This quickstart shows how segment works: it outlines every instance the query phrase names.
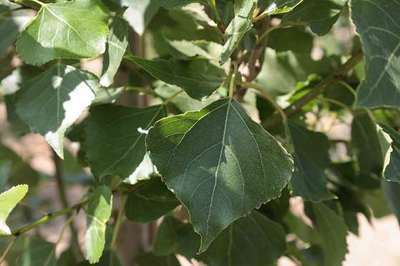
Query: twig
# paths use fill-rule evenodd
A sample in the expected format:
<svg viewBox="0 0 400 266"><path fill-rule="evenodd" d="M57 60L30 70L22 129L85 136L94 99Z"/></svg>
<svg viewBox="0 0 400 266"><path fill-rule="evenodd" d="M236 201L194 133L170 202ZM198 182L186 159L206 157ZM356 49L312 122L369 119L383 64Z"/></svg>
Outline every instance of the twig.
<svg viewBox="0 0 400 266"><path fill-rule="evenodd" d="M121 195L120 198L120 204L116 221L113 233L111 244L111 249L115 250L116 248L118 236L121 226L124 220L124 211L126 200L127 199L125 195Z"/></svg>
<svg viewBox="0 0 400 266"><path fill-rule="evenodd" d="M61 210L49 213L43 216L37 220L29 224L23 226L13 231L11 235L16 237L21 235L32 230L39 226L47 223L55 219L78 210L82 208L83 206L87 204L88 200L85 200L68 208L62 209Z"/></svg>

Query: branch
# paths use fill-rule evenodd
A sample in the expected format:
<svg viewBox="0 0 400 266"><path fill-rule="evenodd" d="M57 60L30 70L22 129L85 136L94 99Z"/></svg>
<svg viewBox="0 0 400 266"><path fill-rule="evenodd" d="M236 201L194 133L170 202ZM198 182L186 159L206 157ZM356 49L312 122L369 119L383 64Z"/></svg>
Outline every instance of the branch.
<svg viewBox="0 0 400 266"><path fill-rule="evenodd" d="M345 75L349 71L355 67L363 58L363 52L357 52L345 63L340 66L336 71L324 79L313 89L308 93L301 98L291 104L291 105L284 109L284 112L288 118L289 117L293 116L302 110L303 107L322 93L323 93L326 88L330 85L341 79L341 76ZM279 122L279 115L274 115L269 119L262 123L265 128L269 128Z"/></svg>
<svg viewBox="0 0 400 266"><path fill-rule="evenodd" d="M85 200L81 202L68 208L63 209L55 212L48 213L32 223L29 224L21 227L13 231L11 235L16 237L29 231L41 225L49 222L57 218L71 213L75 211L79 211L88 201L89 200Z"/></svg>
<svg viewBox="0 0 400 266"><path fill-rule="evenodd" d="M66 190L63 178L63 173L62 162L58 155L53 150L53 159L55 167L55 173L54 177L57 183L57 186L58 192L62 206L65 209L69 208L69 204L67 199ZM71 233L72 245L75 255L78 259L82 257L83 257L82 251L81 251L78 238L78 232L76 229L72 220L69 224L69 228ZM67 213L66 215L68 219L73 219L71 213Z"/></svg>

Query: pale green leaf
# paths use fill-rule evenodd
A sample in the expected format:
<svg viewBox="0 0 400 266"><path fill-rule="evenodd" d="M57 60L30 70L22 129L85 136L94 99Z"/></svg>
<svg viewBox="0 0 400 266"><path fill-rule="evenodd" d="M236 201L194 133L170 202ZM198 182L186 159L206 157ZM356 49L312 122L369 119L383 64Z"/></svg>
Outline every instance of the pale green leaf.
<svg viewBox="0 0 400 266"><path fill-rule="evenodd" d="M86 134L86 141L85 146L87 154L87 158L92 171L96 177L103 177L107 175L114 175L125 178L132 174L141 162L146 152L145 141L145 136L148 129L159 119L165 116L165 112L164 107L160 105L141 109L140 108L126 107L114 105L100 105L91 108L87 125L85 130Z"/></svg>
<svg viewBox="0 0 400 266"><path fill-rule="evenodd" d="M400 133L390 127L386 126L382 127L386 133L389 134L391 142L391 148L385 158L385 162L384 166L383 175L384 179L391 182L396 182L400 183L400 167L399 169L400 161Z"/></svg>
<svg viewBox="0 0 400 266"><path fill-rule="evenodd" d="M110 250L105 250L102 257L101 258L98 262L94 264L87 261L84 261L78 264L78 266L122 266L121 260L119 258L116 253ZM72 266L71 264L67 264L65 265L61 265L64 266Z"/></svg>
<svg viewBox="0 0 400 266"><path fill-rule="evenodd" d="M55 59L61 59L65 58L69 59L90 58L95 57L105 52L107 33L108 35L107 18L104 7L96 0L74 0L72 1L63 1L43 4L35 18L20 35L17 42L17 50L19 54L26 63L36 65L40 65Z"/></svg>
<svg viewBox="0 0 400 266"><path fill-rule="evenodd" d="M150 74L156 78L161 80L169 84L175 85L181 87L190 96L197 99L201 99L203 97L208 96L220 86L224 80L226 76L225 72L205 59L181 60L177 60L173 59L169 60L161 59L148 60L133 56L129 56L128 59L141 67Z"/></svg>
<svg viewBox="0 0 400 266"><path fill-rule="evenodd" d="M400 33L399 35L400 24L398 20L398 15L400 11L400 3L397 1L380 1L380 2L368 0L351 0L352 14L352 19L356 26L361 39L366 60L366 77L357 90L358 94L357 105L368 107L389 106L398 107L400 104L400 78L399 74L400 68Z"/></svg>
<svg viewBox="0 0 400 266"><path fill-rule="evenodd" d="M168 186L189 211L195 231L201 235L202 239L200 251L205 251L217 235L237 219L247 214L254 208L280 195L282 190L287 184L292 174L293 164L291 157L277 141L259 125L252 121L236 101L228 99L224 99L215 102L200 111L188 113L163 119L156 123L150 131L146 140L152 160L163 177Z"/></svg>
<svg viewBox="0 0 400 266"><path fill-rule="evenodd" d="M20 201L24 198L28 191L28 186L26 185L17 185L19 186L15 186L8 190L0 194L0 235L10 235L11 231L9 227L7 226L6 221L8 217L11 212Z"/></svg>
<svg viewBox="0 0 400 266"><path fill-rule="evenodd" d="M108 87L113 83L114 77L118 70L121 63L126 50L128 46L128 26L125 20L118 17L114 17L112 22L110 26L110 32L107 41L107 47L106 52L103 59L103 67L102 74L100 80L100 85Z"/></svg>
<svg viewBox="0 0 400 266"><path fill-rule="evenodd" d="M255 0L235 0L235 16L229 24L225 32L225 42L222 53L220 59L220 64L223 64L228 61L229 58L237 47L244 36L252 27L252 17L256 2Z"/></svg>
<svg viewBox="0 0 400 266"><path fill-rule="evenodd" d="M121 0L121 5L129 7L125 11L123 15L124 19L126 19L131 27L135 30L135 32L142 36L147 26L157 12L160 7L162 1L158 0ZM163 1L166 2L168 1Z"/></svg>
<svg viewBox="0 0 400 266"><path fill-rule="evenodd" d="M326 183L326 176L325 171L328 167L330 163L329 152L329 140L324 134L307 130L307 129L293 123L289 123L290 132L294 149L294 153L295 169L291 184L293 188L294 195L300 196L307 200L316 201L331 199L334 196L327 190Z"/></svg>
<svg viewBox="0 0 400 266"><path fill-rule="evenodd" d="M17 113L24 122L29 125L32 131L39 133L44 136L47 141L57 153L61 157L63 157L63 141L66 130L78 119L81 114L91 103L95 98L95 94L98 89L98 82L95 76L87 72L82 71L71 66L56 64L43 73L29 81L23 84L21 89L18 93L16 108Z"/></svg>
<svg viewBox="0 0 400 266"><path fill-rule="evenodd" d="M203 108L214 101L218 100L221 97L217 94L214 94L201 101L191 98L186 92L182 91L179 87L172 85L167 84L161 81L154 82L154 92L159 96L164 99L171 98L170 103L174 104L180 111L184 112L191 111L195 111L199 110Z"/></svg>
<svg viewBox="0 0 400 266"><path fill-rule="evenodd" d="M341 266L347 252L347 241L346 243L347 228L345 223L342 217L340 216L333 210L328 207L323 203L307 203L306 207L306 211L307 215L311 216L312 221L314 226L318 233L321 240L321 245L323 250L324 260L324 266Z"/></svg>
<svg viewBox="0 0 400 266"><path fill-rule="evenodd" d="M270 15L274 15L286 13L292 11L296 6L300 4L303 0L268 0L268 5L266 9L263 13L263 14Z"/></svg>
<svg viewBox="0 0 400 266"><path fill-rule="evenodd" d="M179 201L175 198L174 194L170 191L168 189L158 176L150 179L139 182L139 183L135 185L139 187L134 191L129 193L128 196L125 207L125 213L127 218L133 221L139 222L143 223L150 222L159 218L170 211L171 211L179 205Z"/></svg>
<svg viewBox="0 0 400 266"><path fill-rule="evenodd" d="M112 207L112 193L110 189L106 186L98 186L89 196L89 200L86 211L87 217L87 229L85 235L85 255L87 260L91 263L97 263L100 259L103 253L105 242L106 224L109 219L111 215Z"/></svg>
<svg viewBox="0 0 400 266"><path fill-rule="evenodd" d="M215 42L199 40L195 41L179 40L171 40L167 42L173 48L180 54L186 57L191 57L200 56L211 61L212 63L217 65L219 61L220 56L223 50L223 46Z"/></svg>

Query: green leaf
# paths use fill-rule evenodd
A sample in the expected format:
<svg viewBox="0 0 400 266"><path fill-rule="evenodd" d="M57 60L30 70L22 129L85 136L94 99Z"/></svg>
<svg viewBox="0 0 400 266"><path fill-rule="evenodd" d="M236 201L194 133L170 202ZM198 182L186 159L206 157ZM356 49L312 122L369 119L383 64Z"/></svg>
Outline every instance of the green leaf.
<svg viewBox="0 0 400 266"><path fill-rule="evenodd" d="M202 101L191 98L188 94L184 91L180 93L178 92L182 91L179 87L172 85L167 84L161 81L156 81L154 84L154 92L159 96L164 99L171 98L170 102L178 109L182 112L195 111L199 110L203 108L214 101L219 100L219 95L215 94L212 95L206 99L202 100Z"/></svg>
<svg viewBox="0 0 400 266"><path fill-rule="evenodd" d="M179 266L181 265L175 256L171 255L172 256L157 256L151 253L145 253L136 257L135 261L137 264L137 266Z"/></svg>
<svg viewBox="0 0 400 266"><path fill-rule="evenodd" d="M322 203L307 203L306 208L306 212L308 216L311 216L314 225L321 239L321 245L323 250L324 258L324 266L341 266L347 252L347 245L346 240L347 228L343 218L334 211Z"/></svg>
<svg viewBox="0 0 400 266"><path fill-rule="evenodd" d="M87 230L85 236L85 254L86 258L91 264L99 262L104 250L105 242L106 224L109 219L111 215L112 207L112 193L110 189L106 186L98 186L89 196L89 200L86 211L87 217Z"/></svg>
<svg viewBox="0 0 400 266"><path fill-rule="evenodd" d="M283 255L286 250L286 245L285 232L281 225L256 212L254 212L247 217L241 218L225 230L215 241L204 254L200 255L199 259L206 262L209 266L226 266L224 265L237 266L246 265L257 266L274 265L279 257Z"/></svg>
<svg viewBox="0 0 400 266"><path fill-rule="evenodd" d="M16 110L18 115L25 123L29 125L32 131L39 133L44 136L47 141L57 153L61 157L63 157L63 140L66 130L78 119L81 114L91 103L95 98L95 94L98 89L98 82L95 76L91 74L63 64L56 64L35 78L23 84L21 89L18 93Z"/></svg>
<svg viewBox="0 0 400 266"><path fill-rule="evenodd" d="M308 25L315 34L322 35L327 34L335 22L336 22L340 15L347 0L327 0L323 1L307 0L303 0L296 8L289 13L284 16L282 20L282 24Z"/></svg>
<svg viewBox="0 0 400 266"><path fill-rule="evenodd" d="M183 255L187 258L194 258L200 242L199 236L193 231L193 227L188 223L183 223L175 218L171 216L166 216L163 220L162 224L159 226L155 240L153 244L153 251L156 255L161 256L167 256L173 254L178 254Z"/></svg>
<svg viewBox="0 0 400 266"><path fill-rule="evenodd" d="M303 0L267 0L268 4L268 5L266 9L262 14L271 15L275 15L280 14L287 13L293 10L296 6L300 4Z"/></svg>
<svg viewBox="0 0 400 266"><path fill-rule="evenodd" d="M144 32L147 26L150 22L159 9L162 1L158 0L121 0L121 5L129 7L124 11L123 17L127 20L129 24L139 35L143 35Z"/></svg>
<svg viewBox="0 0 400 266"><path fill-rule="evenodd" d="M201 57L210 60L212 64L218 65L219 59L223 49L223 46L217 43L209 41L199 40L195 41L179 40L170 40L168 42L171 47L175 49L178 54L178 58L181 57L187 57L185 59L192 57L200 56Z"/></svg>
<svg viewBox="0 0 400 266"><path fill-rule="evenodd" d="M100 260L100 261L94 264L86 261L79 263L78 266L122 266L122 264L119 258L115 252L108 250L106 250ZM70 266L72 265L68 264L64 266Z"/></svg>
<svg viewBox="0 0 400 266"><path fill-rule="evenodd" d="M352 126L352 143L355 154L358 159L359 168L361 174L372 175L378 178L382 178L382 172L384 169L386 155L390 146L390 139L376 124L370 112L366 109L360 109L355 111Z"/></svg>
<svg viewBox="0 0 400 266"><path fill-rule="evenodd" d="M333 195L326 189L326 176L325 171L328 167L330 163L329 152L329 140L324 134L307 130L307 129L293 123L289 123L289 127L293 145L294 147L294 153L295 169L291 184L293 188L294 195L300 196L307 200L318 201L332 199Z"/></svg>
<svg viewBox="0 0 400 266"><path fill-rule="evenodd" d="M276 52L280 52L291 51L296 54L311 54L313 46L314 38L312 34L308 32L303 28L299 27L294 27L290 28L279 28L274 30L269 33L268 38L268 46L275 50ZM292 41L296 39L296 42Z"/></svg>
<svg viewBox="0 0 400 266"><path fill-rule="evenodd" d="M100 82L101 85L106 87L110 86L113 82L114 77L117 72L122 61L122 59L128 46L128 26L125 20L118 17L114 17L112 22L110 26L110 32L107 41L107 49L103 61L103 68L101 77Z"/></svg>
<svg viewBox="0 0 400 266"><path fill-rule="evenodd" d="M0 59L5 55L8 48L14 43L17 38L19 32L29 20L31 18L31 14L25 10L16 11L14 10L11 14L11 9L7 6L0 4L0 36L2 36L0 40Z"/></svg>
<svg viewBox="0 0 400 266"><path fill-rule="evenodd" d="M133 62L142 68L154 77L163 81L169 84L179 86L190 96L196 99L200 99L209 95L217 89L223 82L226 76L224 71L212 64L207 60L202 59L184 60L180 60L172 59L168 60L162 59L147 60L134 56L128 56L127 59Z"/></svg>
<svg viewBox="0 0 400 266"><path fill-rule="evenodd" d="M396 216L400 224L400 196L399 198L400 192L400 184L394 182L390 182L382 180L382 187L384 194L385 197L391 210Z"/></svg>
<svg viewBox="0 0 400 266"><path fill-rule="evenodd" d="M23 252L18 257L15 266L19 265L28 266L58 266L56 259L55 248L54 244L48 242L42 239L35 237L26 237L23 241Z"/></svg>
<svg viewBox="0 0 400 266"><path fill-rule="evenodd" d="M145 141L146 132L154 123L165 115L164 106L160 105L141 109L141 108L126 107L114 105L100 105L91 108L89 117L85 131L86 135L85 147L89 164L94 175L98 177L103 177L107 175L114 175L125 178L132 174L136 168L141 162L146 152Z"/></svg>
<svg viewBox="0 0 400 266"><path fill-rule="evenodd" d="M306 81L309 75L314 73L322 76L330 74L335 63L334 59L325 57L318 61L314 61L310 56L310 54L299 53L295 53L291 51L277 52L267 47L264 57L264 61L261 72L257 78L257 83L265 87L268 92L272 94L286 94L296 89L296 84L301 81Z"/></svg>
<svg viewBox="0 0 400 266"><path fill-rule="evenodd" d="M127 218L133 221L145 223L155 220L159 218L170 211L171 211L179 205L179 201L177 200L172 192L168 190L164 183L163 183L159 177L155 177L148 180L141 181L135 186L139 186L134 190L136 191L128 193L128 198L125 207L125 213Z"/></svg>
<svg viewBox="0 0 400 266"><path fill-rule="evenodd" d="M202 239L200 251L205 251L218 234L234 221L247 214L254 208L280 195L282 190L287 184L292 174L293 164L291 157L277 141L259 125L252 121L236 101L229 99L224 99L213 103L200 111L188 113L163 119L156 123L149 133L146 140L151 157L168 186L189 211L195 231L201 235Z"/></svg>
<svg viewBox="0 0 400 266"><path fill-rule="evenodd" d="M368 107L389 106L397 107L400 105L399 96L399 70L400 62L398 58L400 55L398 15L400 11L400 4L396 1L386 1L383 3L378 3L374 1L362 0L351 0L352 14L352 18L356 26L361 39L366 60L366 79L363 81L358 89L358 94L357 105Z"/></svg>
<svg viewBox="0 0 400 266"><path fill-rule="evenodd" d="M220 59L220 63L221 65L228 61L229 58L237 47L244 36L252 27L252 17L256 2L255 0L235 0L235 16L229 24L225 31L225 42L222 53Z"/></svg>
<svg viewBox="0 0 400 266"><path fill-rule="evenodd" d="M0 144L0 161L3 166L5 171L7 175L8 183L14 185L23 183L29 185L27 186L32 186L36 185L39 179L39 174L32 168L28 162L27 162L19 155L12 150ZM4 189L0 186L0 190Z"/></svg>
<svg viewBox="0 0 400 266"><path fill-rule="evenodd" d="M104 7L96 0L74 0L72 1L63 1L55 3L49 3L43 4L35 18L29 25L20 35L17 42L17 50L19 54L26 63L36 65L40 65L55 59L69 59L90 58L95 57L105 52L107 33L108 35L107 19Z"/></svg>
<svg viewBox="0 0 400 266"><path fill-rule="evenodd" d="M388 153L385 158L385 160L383 174L384 179L391 182L395 182L400 183L400 170L398 166L400 163L400 133L390 127L387 126L383 126L384 131L390 136L391 140L391 147L388 151Z"/></svg>
<svg viewBox="0 0 400 266"><path fill-rule="evenodd" d="M17 185L19 186L15 186L8 190L0 194L0 235L10 235L11 231L9 227L7 226L6 221L11 212L22 199L24 198L28 191L28 186L26 185Z"/></svg>

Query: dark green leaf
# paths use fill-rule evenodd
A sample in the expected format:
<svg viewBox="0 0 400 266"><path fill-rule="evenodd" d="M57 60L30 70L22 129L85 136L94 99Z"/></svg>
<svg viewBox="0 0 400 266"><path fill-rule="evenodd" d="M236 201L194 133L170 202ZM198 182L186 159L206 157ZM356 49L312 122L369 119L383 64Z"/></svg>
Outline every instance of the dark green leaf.
<svg viewBox="0 0 400 266"><path fill-rule="evenodd" d="M102 75L100 81L100 85L108 87L113 83L114 77L118 70L126 50L128 46L128 26L125 20L118 17L114 17L112 22L110 26L110 32L107 41L107 47L105 55L104 54Z"/></svg>
<svg viewBox="0 0 400 266"><path fill-rule="evenodd" d="M168 185L188 209L196 232L203 236L200 251L204 251L216 237L222 231L230 224L259 205L279 196L291 177L293 168L293 162L290 156L278 142L259 125L252 121L237 102L229 99L225 99L215 102L198 112L192 112L160 120L150 131L146 140L152 160L155 164Z"/></svg>
<svg viewBox="0 0 400 266"><path fill-rule="evenodd" d="M60 64L56 64L35 78L23 84L21 89L18 93L17 106L17 113L24 122L29 125L32 131L39 133L45 137L47 141L57 153L61 157L63 157L63 140L65 132L79 117L84 110L88 107L95 98L96 91L98 90L98 81L93 75L70 66Z"/></svg>
<svg viewBox="0 0 400 266"><path fill-rule="evenodd" d="M17 38L19 32L29 20L31 18L31 14L25 10L18 11L14 11L11 14L11 9L7 6L0 4L0 36L2 36L0 40L0 59L4 56L8 48L14 43Z"/></svg>
<svg viewBox="0 0 400 266"><path fill-rule="evenodd" d="M290 28L279 28L274 30L269 33L268 38L268 46L278 52L291 51L295 53L302 54L302 53L306 54L310 54L313 47L314 36L308 32L303 29L305 28L295 27ZM296 40L295 42L292 40Z"/></svg>
<svg viewBox="0 0 400 266"><path fill-rule="evenodd" d="M136 258L137 266L180 266L180 264L176 257L172 255L168 256L157 256L153 254L149 253L146 253L142 254Z"/></svg>
<svg viewBox="0 0 400 266"><path fill-rule="evenodd" d="M308 203L306 206L306 212L311 218L315 227L318 232L321 239L321 245L323 250L324 258L324 265L329 266L341 266L345 256L347 252L347 245L346 241L347 229L346 225L342 217L340 216L334 211L322 203Z"/></svg>
<svg viewBox="0 0 400 266"><path fill-rule="evenodd" d="M265 88L270 94L285 94L296 89L297 82L306 81L309 75L315 73L323 76L331 73L336 61L332 58L324 58L318 61L314 61L309 54L294 53L290 51L282 52L277 52L269 48L267 48L265 52L265 57L261 72L257 78L257 82Z"/></svg>
<svg viewBox="0 0 400 266"><path fill-rule="evenodd" d="M326 176L325 171L328 167L330 163L329 153L329 140L324 134L310 131L294 123L289 123L289 127L294 148L295 171L291 183L294 194L302 197L307 200L318 201L332 199L333 195L326 189Z"/></svg>
<svg viewBox="0 0 400 266"><path fill-rule="evenodd" d="M166 216L158 229L156 237L153 245L153 249L155 254L161 256L165 256L173 254L178 254L183 255L188 258L194 258L200 242L199 236L193 231L193 227L188 223L183 223L175 218L170 216Z"/></svg>
<svg viewBox="0 0 400 266"><path fill-rule="evenodd" d="M188 95L196 99L200 99L203 97L208 96L213 92L221 85L225 78L225 72L216 66L211 64L208 60L200 59L195 59L187 61L185 60L173 60L175 59L168 60L162 59L148 60L133 56L129 56L128 59L141 67L150 74L156 78L161 80L167 83L181 87Z"/></svg>
<svg viewBox="0 0 400 266"><path fill-rule="evenodd" d="M85 147L87 150L87 157L92 171L96 176L101 177L108 175L116 175L122 178L125 178L132 174L143 159L146 152L145 143L145 135L147 130L159 119L165 116L164 107L160 105L142 109L130 107L126 107L114 105L100 105L91 108L89 117L86 128L86 142Z"/></svg>
<svg viewBox="0 0 400 266"><path fill-rule="evenodd" d="M125 213L128 219L139 222L144 223L152 221L159 218L170 211L177 207L179 203L172 192L168 190L164 183L157 176L148 180L141 181L137 184L138 188L128 194L128 198L125 207Z"/></svg>
<svg viewBox="0 0 400 266"><path fill-rule="evenodd" d="M361 39L366 59L366 78L361 84L358 90L358 105L367 107L388 106L398 107L400 103L399 100L399 63L398 58L400 54L398 13L400 12L400 4L396 1L387 1L380 3L368 0L351 0L352 14L352 18L356 26Z"/></svg>
<svg viewBox="0 0 400 266"><path fill-rule="evenodd" d="M86 258L91 264L99 262L104 250L105 242L106 224L109 219L111 215L112 207L112 193L110 189L106 186L98 186L89 196L89 200L86 212L87 218L87 230L85 236L85 254Z"/></svg>
<svg viewBox="0 0 400 266"><path fill-rule="evenodd" d="M378 178L382 178L382 172L384 168L386 155L390 146L390 142L386 135L376 124L370 112L366 109L360 109L355 112L352 124L352 140L353 148L358 159L359 169L361 174L369 175L372 174Z"/></svg>
<svg viewBox="0 0 400 266"><path fill-rule="evenodd" d="M282 256L286 249L285 233L281 225L256 212L254 212L247 217L241 218L225 230L215 241L204 254L200 255L199 259L206 262L210 266L226 266L224 265L237 266L245 265L258 266L273 265L280 256Z"/></svg>
<svg viewBox="0 0 400 266"><path fill-rule="evenodd" d="M396 216L399 222L400 222L400 184L392 182L384 181L382 181L382 188L384 192L384 194L390 208Z"/></svg>
<svg viewBox="0 0 400 266"><path fill-rule="evenodd" d="M21 266L19 265L28 266L56 266L58 265L56 260L55 247L52 243L46 242L46 241L36 237L30 238L26 237L23 242L24 248L22 254L18 257L17 262L14 266Z"/></svg>
<svg viewBox="0 0 400 266"><path fill-rule="evenodd" d="M287 14L283 18L282 23L285 24L308 25L315 34L322 35L328 33L332 26L338 19L345 4L346 4L347 0L326 0L322 1L308 0L303 0L293 11Z"/></svg>
<svg viewBox="0 0 400 266"><path fill-rule="evenodd" d="M5 169L7 173L7 178L9 184L17 185L22 183L27 184L30 186L34 186L38 182L39 178L39 174L30 166L28 162L27 162L16 153L12 150L0 144L0 161L2 165Z"/></svg>

